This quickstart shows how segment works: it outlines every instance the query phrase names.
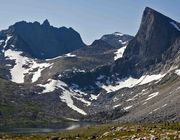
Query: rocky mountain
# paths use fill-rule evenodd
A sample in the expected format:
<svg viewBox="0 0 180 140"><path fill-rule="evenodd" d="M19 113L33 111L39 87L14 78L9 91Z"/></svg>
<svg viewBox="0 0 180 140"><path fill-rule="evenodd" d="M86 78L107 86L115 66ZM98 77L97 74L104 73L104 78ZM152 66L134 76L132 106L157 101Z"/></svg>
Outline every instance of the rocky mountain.
<svg viewBox="0 0 180 140"><path fill-rule="evenodd" d="M5 45L5 41L9 40L9 44L11 41L11 46L8 46L4 49L6 50L10 47L12 48L12 45L15 46L16 50L22 51L28 55L29 55L34 58L45 59L53 58L73 51L80 48L85 46L79 34L74 29L70 28L62 27L58 28L51 26L48 20L46 20L41 24L37 22L32 23L28 23L24 21L15 23L15 24L9 27L9 29L1 31L0 34L1 46Z"/></svg>
<svg viewBox="0 0 180 140"><path fill-rule="evenodd" d="M54 122L62 123L63 121L67 122L71 118L80 118L81 115L86 115L87 108L96 97L91 94L84 93L76 89L76 85L69 86L62 81L58 81L57 78L65 74L73 74L78 72L85 73L103 65L109 64L115 61L124 50L120 51L118 50L122 48L115 48L108 43L100 39L93 42L91 45L87 46L82 43L80 36L71 28L58 28L51 26L46 19L43 24L37 22L31 23L23 22L19 22L0 32L0 44L1 48L0 55L0 75L1 77L0 82L1 90L0 119L2 125L9 124L10 126L15 125L23 125L27 122L32 125L43 125L45 121L54 120ZM39 43L44 43L47 45L42 47ZM71 50L67 50L68 45L71 46ZM60 49L66 49L66 52L60 51ZM41 52L44 51L45 46L46 53L42 54ZM51 42L51 46L46 46ZM75 45L80 42L81 45ZM67 43L73 43L73 46ZM74 43L72 39L75 39ZM45 94L50 93L52 94Z"/></svg>
<svg viewBox="0 0 180 140"><path fill-rule="evenodd" d="M90 108L90 114L94 114L95 117L97 113L108 112L113 110L119 108L128 112L127 115L121 115L124 117L119 117L121 121L133 121L131 120L146 121L179 120L179 106L178 97L179 88L178 79L179 75L178 71L180 61L178 56L180 52L179 53L180 41L179 43L180 35L180 28L179 23L173 20L150 8L146 8L143 14L141 25L137 34L128 44L122 57L111 64L98 68L93 71L86 73L77 73L73 75L66 75L61 77L61 80L65 81L69 85L73 83L79 86L83 92L94 92L98 97L97 101L94 102ZM91 90L93 86L96 91ZM176 90L172 90L173 86ZM170 110L170 108L176 108Z"/></svg>
<svg viewBox="0 0 180 140"><path fill-rule="evenodd" d="M80 47L64 53L61 55L57 55L52 58L50 56L44 57L34 57L31 52L18 47L25 44L29 41L33 44L35 40L26 40L22 39L22 42L16 41L20 44L13 44L15 41L9 32L15 32L14 25L7 30L1 32L1 65L0 94L1 98L0 111L0 120L2 125L13 125L30 123L31 125L35 123L42 124L61 123L66 120L71 119L75 119L87 121L106 122L110 121L131 122L142 122L176 121L180 121L180 106L179 100L180 84L179 80L180 76L180 61L179 57L180 51L180 25L179 23L152 9L147 7L144 12L139 30L135 37L118 33L106 35L99 40L94 41L91 45ZM30 25L41 27L43 32L47 32L47 36L52 35L49 30L58 30L59 33L62 28L58 29L49 25L49 21L45 21L42 25L35 23L23 23L25 26ZM55 38L59 41L55 36L48 37L51 41ZM6 37L2 37L6 32ZM40 58L42 59L35 59L32 57Z"/></svg>
<svg viewBox="0 0 180 140"><path fill-rule="evenodd" d="M39 81L45 81L58 73L64 72L65 70L72 71L83 71L90 70L102 65L113 62L115 57L117 57L117 48L113 47L107 43L101 40L96 41L89 46L84 45L81 39L80 35L71 28L62 27L58 28L54 27L49 24L48 20L45 20L41 26L38 22L31 23L23 22L19 22L9 27L9 29L1 31L0 42L1 49L0 54L1 67L0 76L5 79L10 80L17 83L33 83ZM41 51L47 51L42 55ZM99 58L104 57L104 60ZM45 45L41 45L44 43ZM45 73L48 72L48 74Z"/></svg>
<svg viewBox="0 0 180 140"><path fill-rule="evenodd" d="M101 37L101 41L102 40L108 43L114 47L117 48L123 47L125 45L131 40L133 39L133 37L129 35L120 33L121 32L116 32L112 34L108 34Z"/></svg>

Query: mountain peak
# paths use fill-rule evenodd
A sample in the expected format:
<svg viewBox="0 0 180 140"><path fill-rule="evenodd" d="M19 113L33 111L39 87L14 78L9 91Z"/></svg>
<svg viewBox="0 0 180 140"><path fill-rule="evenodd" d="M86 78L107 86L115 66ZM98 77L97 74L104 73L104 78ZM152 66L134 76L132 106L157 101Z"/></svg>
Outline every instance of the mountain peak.
<svg viewBox="0 0 180 140"><path fill-rule="evenodd" d="M149 7L146 7L144 11L146 11L157 12L157 11Z"/></svg>
<svg viewBox="0 0 180 140"><path fill-rule="evenodd" d="M46 19L43 23L42 25L46 26L50 26L50 24L48 20Z"/></svg>
<svg viewBox="0 0 180 140"><path fill-rule="evenodd" d="M177 23L177 28L179 27L177 22L170 18L151 8L147 7L146 7L143 14L140 27L135 37L129 44L125 51L124 56L129 57L133 55L135 55L140 58L146 60L146 62L142 62L148 64L149 62L153 63L159 61L161 61L164 54L171 46L174 41L179 35L179 33L176 28L174 28L172 24L176 27L176 23Z"/></svg>
<svg viewBox="0 0 180 140"><path fill-rule="evenodd" d="M159 20L164 20L169 21L173 19L170 19L170 18L155 10L149 7L146 7L143 13L142 23L144 19L145 20L148 20L150 18L151 19L155 19L152 21Z"/></svg>
<svg viewBox="0 0 180 140"><path fill-rule="evenodd" d="M108 44L106 42L100 39L101 40L96 40L90 45L92 46L94 46L99 45L97 46L101 45L104 46L102 45Z"/></svg>

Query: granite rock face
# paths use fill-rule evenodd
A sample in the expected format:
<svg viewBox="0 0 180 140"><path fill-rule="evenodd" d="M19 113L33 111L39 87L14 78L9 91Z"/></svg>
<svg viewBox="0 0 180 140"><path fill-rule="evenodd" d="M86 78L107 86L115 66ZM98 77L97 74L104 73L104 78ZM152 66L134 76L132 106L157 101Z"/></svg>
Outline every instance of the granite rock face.
<svg viewBox="0 0 180 140"><path fill-rule="evenodd" d="M79 33L77 33L74 29L70 28L62 27L58 28L51 26L48 20L46 20L41 24L37 22L32 23L28 23L24 21L15 23L14 25L10 26L8 30L1 31L0 35L1 37L0 39L7 38L7 36L13 36L12 40L17 49L24 52L32 57L42 59L47 59L59 56L68 53L85 46L85 45L82 40Z"/></svg>

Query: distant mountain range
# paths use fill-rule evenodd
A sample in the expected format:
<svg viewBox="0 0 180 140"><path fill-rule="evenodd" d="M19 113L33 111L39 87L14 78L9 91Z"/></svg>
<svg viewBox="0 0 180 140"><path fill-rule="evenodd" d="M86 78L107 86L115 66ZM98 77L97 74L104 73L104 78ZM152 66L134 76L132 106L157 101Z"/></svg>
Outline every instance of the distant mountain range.
<svg viewBox="0 0 180 140"><path fill-rule="evenodd" d="M69 118L81 121L106 122L110 121L129 122L147 122L176 121L180 121L180 98L179 94L180 90L180 60L179 56L180 52L180 23L148 7L144 11L140 27L135 37L117 32L102 36L99 40L95 40L90 46L84 44L79 34L71 28L62 27L58 28L54 27L46 20L41 24L37 22L32 23L22 22L15 23L6 30L0 31L0 114L0 125L13 127L16 126L43 126L66 122Z"/></svg>

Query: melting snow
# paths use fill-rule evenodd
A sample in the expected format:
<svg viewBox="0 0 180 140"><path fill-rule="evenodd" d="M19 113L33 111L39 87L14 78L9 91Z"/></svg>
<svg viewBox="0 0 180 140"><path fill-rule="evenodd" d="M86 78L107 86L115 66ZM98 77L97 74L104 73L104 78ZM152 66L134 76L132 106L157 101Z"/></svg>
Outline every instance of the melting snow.
<svg viewBox="0 0 180 140"><path fill-rule="evenodd" d="M162 105L164 106L154 109L151 113L150 111L151 115L153 112L157 112L156 111L161 109L167 106L167 104Z"/></svg>
<svg viewBox="0 0 180 140"><path fill-rule="evenodd" d="M46 61L50 61L54 60L65 57L75 57L77 56L70 53L68 53L63 56L58 56L50 59L46 59Z"/></svg>
<svg viewBox="0 0 180 140"><path fill-rule="evenodd" d="M2 53L3 52L4 52L8 42L12 37L13 36L7 36L7 38L3 47Z"/></svg>
<svg viewBox="0 0 180 140"><path fill-rule="evenodd" d="M138 85L143 85L149 83L153 81L158 80L164 77L166 75L164 74L158 74L156 75L146 75L141 78L143 78L140 84Z"/></svg>
<svg viewBox="0 0 180 140"><path fill-rule="evenodd" d="M170 22L170 24L171 24L179 31L180 31L180 27L174 22Z"/></svg>
<svg viewBox="0 0 180 140"><path fill-rule="evenodd" d="M147 101L155 97L159 94L159 92L155 92L155 93L150 94L146 100Z"/></svg>
<svg viewBox="0 0 180 140"><path fill-rule="evenodd" d="M147 102L145 102L141 105L143 105L147 104Z"/></svg>
<svg viewBox="0 0 180 140"><path fill-rule="evenodd" d="M53 92L55 89L60 88L62 89L62 95L60 97L61 101L66 103L68 107L69 107L81 114L86 115L88 114L82 110L74 105L74 101L73 101L72 97L80 101L88 106L92 103L84 99L77 96L81 96L81 93L80 95L75 92L71 89L72 90L66 90L68 89L64 88L68 86L63 82L59 80L56 80L50 79L47 84L41 85L43 84L38 84L38 86L46 88L41 92L44 93Z"/></svg>
<svg viewBox="0 0 180 140"><path fill-rule="evenodd" d="M129 41L125 41L119 40L119 42L123 45L127 44L128 42Z"/></svg>
<svg viewBox="0 0 180 140"><path fill-rule="evenodd" d="M79 120L78 119L68 118L64 118L67 120L78 122Z"/></svg>
<svg viewBox="0 0 180 140"><path fill-rule="evenodd" d="M114 60L116 60L123 57L123 54L127 46L123 46L125 47L121 47L121 48L116 51L118 52L115 52L115 55Z"/></svg>
<svg viewBox="0 0 180 140"><path fill-rule="evenodd" d="M124 110L126 110L126 111L133 107L133 105L125 107L124 106Z"/></svg>
<svg viewBox="0 0 180 140"><path fill-rule="evenodd" d="M162 108L167 106L167 104L164 104L162 107Z"/></svg>
<svg viewBox="0 0 180 140"><path fill-rule="evenodd" d="M77 56L70 53L69 53L64 55L67 57L75 57Z"/></svg>
<svg viewBox="0 0 180 140"><path fill-rule="evenodd" d="M142 91L131 98L125 101L127 102L136 100L138 96L139 97L142 96L148 93L149 92L145 92L147 91L143 89Z"/></svg>
<svg viewBox="0 0 180 140"><path fill-rule="evenodd" d="M63 58L63 56L59 56L49 59L45 59L46 61L50 61L55 60L61 58Z"/></svg>
<svg viewBox="0 0 180 140"><path fill-rule="evenodd" d="M123 88L131 88L138 85L141 85L149 83L153 81L159 80L165 76L165 74L159 74L155 75L146 75L142 76L138 79L133 78L131 77L119 80L116 84L117 85L112 85L110 84L106 85L101 83L98 81L97 80L96 85L103 89L107 91L107 93L112 92L119 90Z"/></svg>
<svg viewBox="0 0 180 140"><path fill-rule="evenodd" d="M31 73L33 74L32 81L33 82L37 81L41 75L42 70L46 69L45 68L50 66L52 64L46 63L38 63L33 60L33 59L20 55L23 53L20 51L14 51L10 49L9 49L4 52L5 57L10 60L14 60L15 62L14 68L10 69L11 76L11 80L14 82L19 83L24 83L24 79L25 75ZM34 69L38 69L38 70L34 72L30 72L34 70ZM28 68L25 67L27 64Z"/></svg>
<svg viewBox="0 0 180 140"><path fill-rule="evenodd" d="M86 115L88 114L81 109L75 106L72 97L71 99L71 94L68 92L70 91L64 90L61 96L60 97L61 101L66 103L67 105L68 106L79 113L85 115Z"/></svg>
<svg viewBox="0 0 180 140"><path fill-rule="evenodd" d="M90 97L91 95L90 100L97 100L100 95L101 94L95 95L91 94Z"/></svg>
<svg viewBox="0 0 180 140"><path fill-rule="evenodd" d="M114 106L113 105L113 109L114 109L122 105L123 104L118 104Z"/></svg>
<svg viewBox="0 0 180 140"><path fill-rule="evenodd" d="M18 83L24 83L24 78L26 74L33 74L32 78L32 82L34 82L38 80L41 75L42 70L46 69L45 68L50 66L52 64L46 63L38 63L33 59L23 56L21 51L15 51L10 49L6 50L4 49L7 47L8 41L13 37L11 36L7 36L7 39L5 41L5 45L3 47L4 56L8 59L10 60L14 60L15 61L15 65L10 69L11 77L11 81ZM14 45L11 45L11 47L14 47ZM37 69L39 70L35 71L33 70ZM34 71L35 72L30 72L33 71ZM9 64L8 66L10 66Z"/></svg>
<svg viewBox="0 0 180 140"><path fill-rule="evenodd" d="M176 69L178 70L175 70L175 75L176 73L179 77L180 75L180 69Z"/></svg>
<svg viewBox="0 0 180 140"><path fill-rule="evenodd" d="M41 92L44 93L53 92L57 87L56 86L58 83L58 81L54 80L49 80L48 83L44 84L46 85L40 84L38 84L38 86L46 88Z"/></svg>
<svg viewBox="0 0 180 140"><path fill-rule="evenodd" d="M32 73L34 73L32 79L32 81L33 83L37 81L41 76L41 74L42 70L43 70L48 67L53 66L51 64L47 63L38 63L34 61L33 65L32 65L31 69L36 69L37 68L39 69L35 72Z"/></svg>

